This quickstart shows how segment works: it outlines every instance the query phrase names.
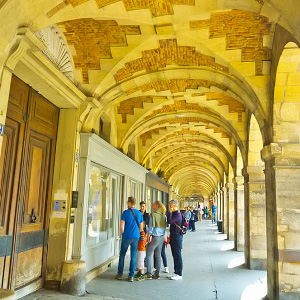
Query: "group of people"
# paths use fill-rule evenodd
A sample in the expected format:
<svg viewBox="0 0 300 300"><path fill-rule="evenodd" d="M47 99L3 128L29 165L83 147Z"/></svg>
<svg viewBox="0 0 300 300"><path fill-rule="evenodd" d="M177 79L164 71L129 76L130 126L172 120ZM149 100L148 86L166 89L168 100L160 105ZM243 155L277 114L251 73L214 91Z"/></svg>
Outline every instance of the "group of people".
<svg viewBox="0 0 300 300"><path fill-rule="evenodd" d="M128 281L132 282L134 278L139 281L154 279L160 279L161 256L164 264L164 271L168 274L167 260L165 252L166 238L166 231L167 223L170 224L170 233L169 242L174 262L174 274L169 276L171 280L182 280L182 258L181 253L183 237L182 232L182 223L183 217L179 210L177 201L173 200L169 202L169 212L166 217L166 208L161 201L155 201L152 206L152 213L148 214L146 211L146 206L145 202L140 202L140 210L135 209L136 201L135 197L129 197L127 203L128 209L122 213L120 227L120 233L122 237L118 268L118 272L116 279L123 280L123 273L125 257L127 251L130 245L130 254L131 252L129 271ZM152 262L154 258L154 265L155 271L152 275ZM134 274L135 268L137 268L137 273ZM146 266L146 274L143 273Z"/></svg>
<svg viewBox="0 0 300 300"><path fill-rule="evenodd" d="M198 210L197 210L190 206L186 206L188 207L185 207L185 211L184 216L187 221L187 226L188 230L192 231L193 233L195 230L195 222L197 222L198 221L200 216L199 215Z"/></svg>
<svg viewBox="0 0 300 300"><path fill-rule="evenodd" d="M213 202L211 209L212 220L212 224L216 224L216 219L217 207L215 203ZM207 206L202 209L203 213L203 218L208 219L209 215L209 210Z"/></svg>

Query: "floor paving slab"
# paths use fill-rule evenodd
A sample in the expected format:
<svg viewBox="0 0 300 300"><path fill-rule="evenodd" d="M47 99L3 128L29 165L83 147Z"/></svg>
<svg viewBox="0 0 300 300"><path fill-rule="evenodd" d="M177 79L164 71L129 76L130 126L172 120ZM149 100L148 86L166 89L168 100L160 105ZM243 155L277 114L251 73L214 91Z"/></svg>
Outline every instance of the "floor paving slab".
<svg viewBox="0 0 300 300"><path fill-rule="evenodd" d="M24 300L71 300L75 299L104 300L164 300L168 299L177 300L187 299L200 300L261 300L266 294L266 272L249 270L244 265L244 254L233 250L233 242L225 239L225 235L218 232L216 225L212 225L210 221L206 220L202 222L196 222L196 232L189 232L184 236L183 253L183 281L173 281L169 279L165 273L161 273L161 280L149 280L141 282L135 281L131 283L126 280L129 261L127 257L124 270L124 278L121 282L114 279L117 272L117 264L87 284L87 294L83 297L76 297L62 294L58 292L50 291L43 289L21 299ZM173 271L173 261L169 247L166 250L169 269Z"/></svg>

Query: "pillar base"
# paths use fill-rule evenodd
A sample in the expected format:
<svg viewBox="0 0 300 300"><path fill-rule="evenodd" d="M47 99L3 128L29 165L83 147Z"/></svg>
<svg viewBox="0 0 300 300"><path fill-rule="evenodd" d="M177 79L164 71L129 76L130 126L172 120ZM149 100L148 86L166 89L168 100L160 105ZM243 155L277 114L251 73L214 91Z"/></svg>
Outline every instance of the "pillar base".
<svg viewBox="0 0 300 300"><path fill-rule="evenodd" d="M4 289L0 289L0 299L3 300L15 300L16 298L16 296L14 292L10 290Z"/></svg>
<svg viewBox="0 0 300 300"><path fill-rule="evenodd" d="M249 269L252 270L267 270L267 259L251 258L250 259L250 264Z"/></svg>
<svg viewBox="0 0 300 300"><path fill-rule="evenodd" d="M300 298L300 292L280 292L279 295L279 299L282 300L299 300Z"/></svg>
<svg viewBox="0 0 300 300"><path fill-rule="evenodd" d="M86 272L86 264L84 261L76 260L69 260L71 261L66 261L63 263L62 272L60 291L66 294L69 294L75 296L82 296L85 294L86 278L85 280Z"/></svg>

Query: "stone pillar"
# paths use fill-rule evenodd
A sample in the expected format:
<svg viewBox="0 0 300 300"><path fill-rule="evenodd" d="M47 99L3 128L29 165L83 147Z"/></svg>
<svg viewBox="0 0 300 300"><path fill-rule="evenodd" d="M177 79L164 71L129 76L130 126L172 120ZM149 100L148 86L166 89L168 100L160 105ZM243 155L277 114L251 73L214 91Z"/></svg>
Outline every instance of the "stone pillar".
<svg viewBox="0 0 300 300"><path fill-rule="evenodd" d="M84 261L76 260L70 260L64 262L62 268L62 273L61 280L60 291L66 294L68 294L76 296L81 296L85 295L86 291L86 282L85 278L86 274L86 265Z"/></svg>
<svg viewBox="0 0 300 300"><path fill-rule="evenodd" d="M235 198L236 208L236 250L239 251L244 251L245 232L245 228L244 211L245 210L244 205L244 177L242 176L237 176L239 177L235 177L236 190L235 194L236 200Z"/></svg>
<svg viewBox="0 0 300 300"><path fill-rule="evenodd" d="M76 109L61 109L60 113L57 138L55 162L53 180L53 200L60 199L66 200L66 211L64 217L58 217L51 212L50 215L49 238L47 260L46 281L45 283L46 287L59 289L61 280L61 275L63 262L67 259L70 244L68 244L69 239L70 219L70 214L72 199L72 192L75 188L77 180L75 175L78 169L78 164L76 160L76 151L79 151L79 143L77 129L78 121Z"/></svg>
<svg viewBox="0 0 300 300"><path fill-rule="evenodd" d="M221 220L224 220L224 194L222 188L221 188L220 192L220 196L221 202L220 200L221 208Z"/></svg>
<svg viewBox="0 0 300 300"><path fill-rule="evenodd" d="M265 162L266 194L266 204L267 208L266 212L267 220L267 245L268 253L267 262L268 284L268 299L277 300L293 300L300 299L300 200L300 144L286 144L280 145L273 143L264 147L262 151L262 158Z"/></svg>
<svg viewBox="0 0 300 300"><path fill-rule="evenodd" d="M245 180L245 225L246 223L245 232L245 258L246 264L250 269L261 270L266 270L267 266L267 249L266 226L266 210L265 187L265 180L263 170L264 167L258 166L248 166L247 171L247 180Z"/></svg>
<svg viewBox="0 0 300 300"><path fill-rule="evenodd" d="M220 198L220 191L218 191L220 190L216 191L216 196L217 202L214 203L217 205L217 210L216 221L218 221L220 219L221 215L220 210L221 208L220 201L221 203Z"/></svg>
<svg viewBox="0 0 300 300"><path fill-rule="evenodd" d="M232 241L234 240L235 232L235 212L234 193L234 184L232 183L227 183L228 193L228 239Z"/></svg>
<svg viewBox="0 0 300 300"><path fill-rule="evenodd" d="M226 187L224 187L222 188L223 192L223 233L227 235L227 239L228 237L228 211L229 213L228 206L228 188Z"/></svg>

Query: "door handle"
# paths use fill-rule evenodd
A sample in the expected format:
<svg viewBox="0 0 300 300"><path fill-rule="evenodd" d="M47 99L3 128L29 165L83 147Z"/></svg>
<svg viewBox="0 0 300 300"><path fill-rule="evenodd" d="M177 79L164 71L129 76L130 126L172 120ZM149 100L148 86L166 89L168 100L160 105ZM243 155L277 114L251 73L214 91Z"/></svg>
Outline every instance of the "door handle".
<svg viewBox="0 0 300 300"><path fill-rule="evenodd" d="M32 223L36 223L37 219L36 213L35 212L35 208L33 208L31 214L30 218Z"/></svg>

